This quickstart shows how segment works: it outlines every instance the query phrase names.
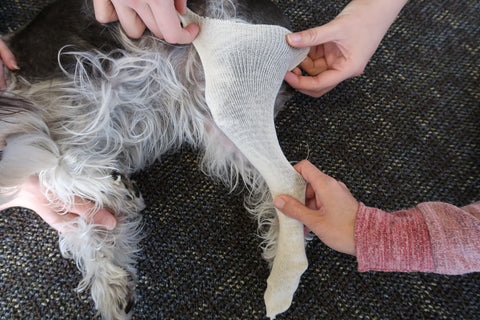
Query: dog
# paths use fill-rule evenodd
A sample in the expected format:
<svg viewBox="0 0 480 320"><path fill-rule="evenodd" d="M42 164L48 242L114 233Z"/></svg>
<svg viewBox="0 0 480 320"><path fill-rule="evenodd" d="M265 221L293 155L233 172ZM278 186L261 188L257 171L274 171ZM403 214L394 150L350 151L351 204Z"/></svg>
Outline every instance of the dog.
<svg viewBox="0 0 480 320"><path fill-rule="evenodd" d="M86 198L95 204L94 211L104 207L115 215L117 224L114 230L108 231L80 218L69 223L67 232L60 234L60 250L65 257L74 259L83 276L77 290L90 290L95 306L104 319L127 319L131 317L135 298L136 269L135 258L142 235L140 213L145 205L130 176L161 158L166 153L188 144L201 151L201 167L209 175L222 181L232 189L242 182L248 190L247 208L258 219L260 235L263 239L264 258L272 263L277 254L279 223L272 201L273 196L263 176L218 125L208 107L206 97L206 79L201 60L193 45L171 45L147 32L138 40L129 39L118 24L100 24L95 20L91 1L77 0L60 0L47 7L27 26L5 39L20 63L21 70L7 73L9 88L0 94L0 137L4 137L6 146L1 150L0 169L0 202L6 202L31 175L38 176L45 195L57 212L67 212L75 203L75 197ZM288 22L279 9L269 1L196 0L188 2L188 7L199 15L216 19L242 21L251 24L277 25L288 28ZM283 83L275 101L275 114L280 110L292 92Z"/></svg>

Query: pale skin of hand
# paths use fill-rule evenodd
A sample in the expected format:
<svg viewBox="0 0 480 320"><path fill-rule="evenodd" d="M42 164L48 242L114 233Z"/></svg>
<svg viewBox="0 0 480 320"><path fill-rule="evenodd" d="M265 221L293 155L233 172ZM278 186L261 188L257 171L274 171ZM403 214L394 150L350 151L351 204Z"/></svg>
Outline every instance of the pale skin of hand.
<svg viewBox="0 0 480 320"><path fill-rule="evenodd" d="M287 35L287 42L294 47L311 47L308 57L301 63L300 67L286 74L285 81L302 93L315 97L319 97L331 90L342 81L362 74L368 62L378 47L382 39L402 8L408 0L352 0L336 18L327 24L300 32ZM303 77L302 70L308 74Z"/></svg>
<svg viewBox="0 0 480 320"><path fill-rule="evenodd" d="M113 230L116 225L116 219L109 211L102 209L95 212L93 203L75 196L75 204L68 213L61 215L52 208L42 192L40 187L38 177L32 176L23 184L16 198L7 203L0 205L0 210L4 210L11 207L23 207L31 210L37 213L45 222L58 231L63 233L68 231L68 223L76 218L80 217L91 224L94 224L107 230Z"/></svg>
<svg viewBox="0 0 480 320"><path fill-rule="evenodd" d="M321 241L334 250L351 255L355 255L355 222L359 206L359 202L354 198L347 187L342 183L323 173L307 160L304 160L293 167L303 176L307 183L305 205L296 199L286 195L281 195L275 198L274 203L275 207L288 216L301 222L309 229L316 234Z"/></svg>
<svg viewBox="0 0 480 320"><path fill-rule="evenodd" d="M199 25L191 24L182 28L178 14L184 14L186 10L186 0L93 0L96 19L102 23L107 23L119 20L127 35L132 38L139 38L147 28L156 36L170 43L175 43L182 44L191 43L195 38L199 31Z"/></svg>
<svg viewBox="0 0 480 320"><path fill-rule="evenodd" d="M17 62L14 55L13 54L1 38L0 39L0 90L2 89L6 89L7 85L5 78L4 67L4 65L11 70L18 70L19 68L17 64Z"/></svg>

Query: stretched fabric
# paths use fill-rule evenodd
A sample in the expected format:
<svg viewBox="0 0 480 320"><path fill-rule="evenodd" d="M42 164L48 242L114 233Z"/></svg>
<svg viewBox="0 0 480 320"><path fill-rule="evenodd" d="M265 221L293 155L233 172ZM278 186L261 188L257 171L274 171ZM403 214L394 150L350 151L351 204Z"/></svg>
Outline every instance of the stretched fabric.
<svg viewBox="0 0 480 320"><path fill-rule="evenodd" d="M290 47L284 38L290 31L280 26L247 24L239 21L221 20L201 17L188 10L182 18L184 24L197 23L201 31L193 43L201 59L204 70L206 85L205 94L208 107L216 124L261 174L265 180L273 197L282 194L288 194L304 202L305 184L303 179L293 168L284 156L277 139L274 123L274 104L286 71L295 68L306 56L309 49L298 49ZM300 278L308 264L304 247L303 225L277 211L279 227L277 251L267 283L265 301L268 317L273 318L290 307L293 295L298 286Z"/></svg>

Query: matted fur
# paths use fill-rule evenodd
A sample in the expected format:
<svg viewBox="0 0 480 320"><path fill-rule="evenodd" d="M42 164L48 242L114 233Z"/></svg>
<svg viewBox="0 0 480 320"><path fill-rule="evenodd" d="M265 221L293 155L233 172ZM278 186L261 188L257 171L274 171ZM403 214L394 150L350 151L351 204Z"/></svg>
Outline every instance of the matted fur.
<svg viewBox="0 0 480 320"><path fill-rule="evenodd" d="M61 76L34 81L9 73L9 90L0 94L0 137L7 138L0 163L0 202L10 199L21 184L32 175L38 175L45 194L53 206L60 212L66 212L74 205L75 197L90 199L95 205L94 211L105 207L116 216L118 223L114 231L107 231L79 218L67 225L69 231L60 235L60 247L64 256L74 259L83 276L78 290L90 289L96 307L105 319L128 319L133 299L136 279L135 258L141 236L141 221L139 213L144 206L141 196L136 193L127 177L158 159L165 153L187 143L201 151L201 168L209 175L222 181L231 189L242 183L248 191L246 206L258 221L265 259L272 261L275 256L278 227L272 199L264 180L213 122L205 102L203 72L199 57L192 45L171 45L148 34L139 40L130 40L118 27L110 31L122 46L106 54L98 50L78 51L72 46L64 46L59 53L58 60L63 72ZM207 1L204 15L225 19L240 19L235 1ZM74 57L74 68L62 66L63 57ZM283 88L277 100L277 106L282 106L286 98Z"/></svg>

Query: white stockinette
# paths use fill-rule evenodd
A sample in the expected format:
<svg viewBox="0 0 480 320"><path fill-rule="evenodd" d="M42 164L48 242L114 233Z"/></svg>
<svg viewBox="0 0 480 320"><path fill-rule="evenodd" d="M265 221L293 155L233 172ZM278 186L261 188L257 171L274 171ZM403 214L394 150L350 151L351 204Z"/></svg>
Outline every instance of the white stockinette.
<svg viewBox="0 0 480 320"><path fill-rule="evenodd" d="M290 31L282 27L273 25L258 25L229 20L223 20L201 17L188 9L186 14L181 17L183 24L197 23L200 27L200 32L193 43L201 59L204 69L206 84L205 94L208 107L216 124L261 174L264 178L273 197L282 194L288 194L304 202L305 183L303 179L288 162L280 148L276 134L274 123L274 103L286 72L297 66L307 55L309 49L299 49L288 46L285 37ZM301 223L286 216L277 210L279 229L277 250L270 275L267 281L267 289L264 296L268 318L272 318L289 308L300 279L308 264L304 246L304 231Z"/></svg>

